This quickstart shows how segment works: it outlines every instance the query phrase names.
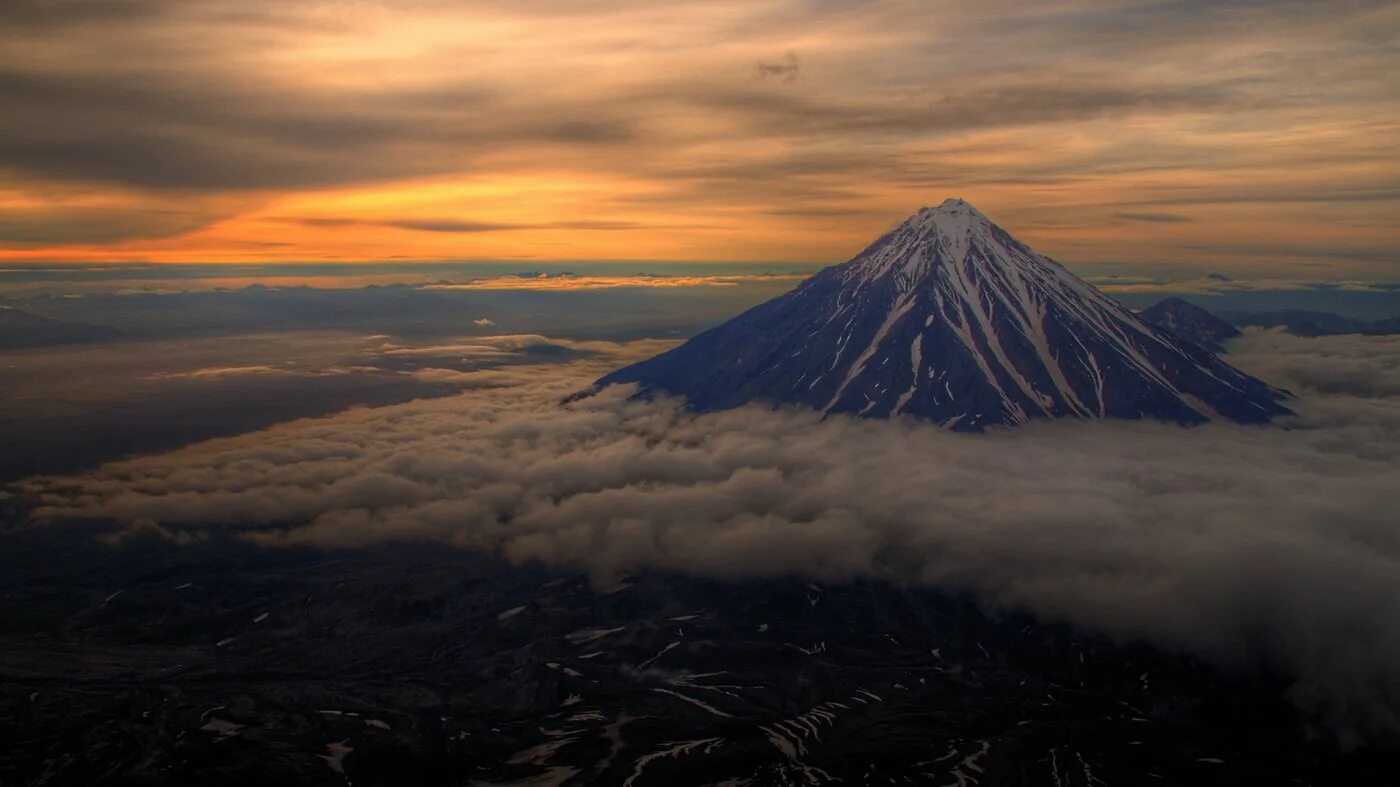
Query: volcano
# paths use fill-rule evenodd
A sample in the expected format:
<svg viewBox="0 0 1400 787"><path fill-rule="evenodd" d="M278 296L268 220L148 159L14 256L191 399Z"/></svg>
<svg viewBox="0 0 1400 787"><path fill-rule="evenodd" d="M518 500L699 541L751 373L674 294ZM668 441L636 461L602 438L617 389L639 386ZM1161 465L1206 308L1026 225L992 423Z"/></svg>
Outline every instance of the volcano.
<svg viewBox="0 0 1400 787"><path fill-rule="evenodd" d="M597 385L636 383L639 395L678 394L696 411L722 410L749 403L806 406L820 411L878 418L914 415L960 431L1023 424L1040 417L1155 419L1189 425L1217 419L1256 424L1289 411L1279 402L1285 394L1229 365L1208 350L1147 323L1107 295L1019 241L963 200L953 199L919 211L846 263L823 269L786 294L759 305L669 351L601 378Z"/></svg>
<svg viewBox="0 0 1400 787"><path fill-rule="evenodd" d="M1241 335L1240 330L1201 307L1179 298L1169 297L1140 312L1139 317L1145 322L1214 352L1223 352L1225 341Z"/></svg>

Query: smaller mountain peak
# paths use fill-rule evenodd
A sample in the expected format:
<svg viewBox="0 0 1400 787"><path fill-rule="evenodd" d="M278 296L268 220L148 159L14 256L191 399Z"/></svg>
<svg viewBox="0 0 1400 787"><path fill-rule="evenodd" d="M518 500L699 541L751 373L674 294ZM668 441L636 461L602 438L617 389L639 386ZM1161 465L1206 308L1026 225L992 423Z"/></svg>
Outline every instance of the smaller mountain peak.
<svg viewBox="0 0 1400 787"><path fill-rule="evenodd" d="M1208 315L1211 313L1204 308L1181 297L1175 296L1167 296L1159 301L1155 304L1144 311L1163 311L1168 309L1196 314L1203 314Z"/></svg>
<svg viewBox="0 0 1400 787"><path fill-rule="evenodd" d="M1234 326L1192 302L1173 296L1164 299L1139 313L1138 317L1147 323L1214 352L1222 352L1224 340L1240 335L1240 331Z"/></svg>

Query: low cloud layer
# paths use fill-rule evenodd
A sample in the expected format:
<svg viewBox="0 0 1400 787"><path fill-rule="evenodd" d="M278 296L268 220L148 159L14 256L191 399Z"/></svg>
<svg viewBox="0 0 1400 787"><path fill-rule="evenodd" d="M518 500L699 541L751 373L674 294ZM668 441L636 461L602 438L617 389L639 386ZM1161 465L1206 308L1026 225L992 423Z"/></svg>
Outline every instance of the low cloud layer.
<svg viewBox="0 0 1400 787"><path fill-rule="evenodd" d="M511 275L476 279L461 283L437 283L425 285L421 289L434 290L554 290L558 291L608 289L627 287L667 288L710 286L732 286L752 282L797 281L806 278L806 274L739 274L717 275L667 276L645 274L604 276L563 274L559 275L538 274L534 275Z"/></svg>
<svg viewBox="0 0 1400 787"><path fill-rule="evenodd" d="M671 401L635 402L617 388L563 407L559 400L634 352L625 345L546 370L517 367L499 384L452 397L306 420L167 454L116 463L83 477L30 479L23 491L42 500L38 518L110 517L186 539L223 526L261 543L358 546L403 539L432 539L528 561L581 565L602 579L638 569L674 570L721 578L795 574L825 580L877 577L976 593L990 605L1023 609L1091 631L1196 653L1228 667L1263 667L1296 677L1293 697L1347 734L1400 734L1400 526L1400 389L1395 386L1400 344L1386 337L1308 339L1255 332L1232 344L1232 361L1298 393L1298 417L1271 428L1212 425L1189 430L1151 422L1056 422L982 435L951 434L916 421L874 422L752 407L697 417Z"/></svg>
<svg viewBox="0 0 1400 787"><path fill-rule="evenodd" d="M1387 293L1400 289L1395 283L1379 281L1280 279L1262 279L1236 280L1216 274L1190 279L1111 275L1087 277L1099 288L1111 293L1192 293L1206 295L1220 295L1232 293L1305 291L1331 291Z"/></svg>

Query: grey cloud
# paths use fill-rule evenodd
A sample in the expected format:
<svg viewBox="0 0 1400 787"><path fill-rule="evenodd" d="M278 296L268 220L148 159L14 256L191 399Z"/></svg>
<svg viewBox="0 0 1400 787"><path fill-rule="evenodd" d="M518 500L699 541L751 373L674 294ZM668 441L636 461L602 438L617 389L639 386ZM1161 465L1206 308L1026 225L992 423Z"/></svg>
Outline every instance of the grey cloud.
<svg viewBox="0 0 1400 787"><path fill-rule="evenodd" d="M949 93L934 73L899 81L896 91L828 91L818 95L698 78L655 81L612 96L607 103L519 93L501 84L481 83L387 90L315 88L255 80L220 63L216 48L236 45L211 36L212 56L203 57L166 40L142 57L143 69L79 63L57 70L24 60L1 61L0 89L6 113L15 119L0 136L0 165L45 176L162 189L250 189L336 185L473 169L480 157L539 141L606 149L627 143L636 156L595 160L592 165L629 171L654 148L667 149L675 141L642 134L638 119L673 113L677 104L688 110L726 111L742 121L737 138L760 134L810 139L852 133L883 141L891 134L919 136L949 131L1024 125L1131 112L1237 107L1252 87L1225 78L1168 85L1144 84L1129 74L1080 67L1047 78L1041 66L999 70L973 69L952 82L960 87ZM73 25L87 5L145 8L120 22L140 34L144 23L176 7L166 3L84 3L71 14ZM798 73L799 62L791 53L784 60L758 63L758 73L788 80ZM239 12L279 26L294 24L266 5ZM219 20L234 12L218 4L195 5ZM25 3L19 16L30 16L53 4ZM62 12L46 11L44 17L65 18Z"/></svg>
<svg viewBox="0 0 1400 787"><path fill-rule="evenodd" d="M1135 205L1204 205L1242 203L1313 203L1354 202L1359 203L1400 201L1400 188L1383 186L1373 187L1353 185L1303 191L1290 191L1268 190L1258 188L1247 190L1234 189L1176 197L1133 201Z"/></svg>
<svg viewBox="0 0 1400 787"><path fill-rule="evenodd" d="M1056 42L1067 50L1091 51L1099 57L1139 58L1145 54L1187 51L1201 43L1253 36L1288 37L1311 34L1318 40L1335 37L1344 40L1354 52L1380 46L1383 39L1364 23L1387 8L1386 0L1358 0L1341 6L1304 0L1262 0L1225 4L1201 0L1185 2L1115 3L1044 3L1033 12L994 14L978 17L965 29L968 35L995 36L1015 46L1010 56L1043 56L1045 42ZM1312 53L1302 47L1291 55L1304 64ZM1007 3L1021 10L1020 3Z"/></svg>
<svg viewBox="0 0 1400 787"><path fill-rule="evenodd" d="M1108 3L992 4L953 8L903 0L777 3L714 19L705 3L684 3L670 12L682 19L697 10L698 29L677 43L637 19L640 2L544 4L417 2L404 9L381 4L230 2L222 0L13 0L0 13L0 168L20 181L114 184L183 205L193 194L352 186L405 179L560 170L649 184L591 209L619 212L657 202L674 209L848 204L858 209L902 189L935 195L987 186L1063 185L1077 191L1090 179L1169 170L1201 173L1206 188L1143 186L1142 198L1161 202L1386 201L1396 197L1383 176L1388 154L1385 20L1383 4L1118 4ZM307 75L271 64L302 61L301 33L373 35L372 14L455 11L475 20L486 6L511 23L541 26L543 40L561 30L598 31L636 63L622 81L568 35L545 80L526 62L476 74L471 43L451 44L386 67L374 80L322 78L332 63L315 59ZM133 215L128 235L107 220L55 215L7 227L11 244L109 243L135 237L163 237L168 228ZM1347 133L1320 145L1252 145L1210 131L1244 112L1257 124L1303 136L1317 117L1333 117ZM1189 117L1199 134L1155 134L1125 120L1143 115ZM495 223L414 218L404 228L430 232L487 232ZM1035 197L1038 189L1015 188L1028 226L1043 226L1057 208ZM1208 187L1228 171L1305 174L1306 182L1267 173L1255 186ZM1065 146L1045 124L1074 124L1096 144ZM628 229L626 221L585 225L520 225L517 229ZM804 41L800 56L777 57L793 41ZM1330 111L1290 114L1317 103ZM1130 206L1148 216L1150 201Z"/></svg>
<svg viewBox="0 0 1400 787"><path fill-rule="evenodd" d="M609 344L599 356L539 374L524 368L462 396L346 413L155 456L114 463L87 477L30 479L22 488L43 501L39 517L108 517L197 533L200 527L227 526L260 543L350 546L406 539L432 539L528 561L582 564L601 579L637 569L673 570L723 578L796 574L829 580L871 576L977 593L989 606L1027 610L1093 631L1196 653L1230 668L1262 666L1295 676L1294 698L1345 733L1400 734L1400 535L1393 512L1400 509L1400 398L1394 377L1400 346L1384 337L1340 337L1328 341L1254 333L1232 347L1232 361L1298 392L1300 417L1274 428L1214 425L1188 430L1153 422L1056 422L982 435L948 434L925 423L861 421L755 408L695 416L669 401L637 402L616 388L564 407L558 402L635 348Z"/></svg>
<svg viewBox="0 0 1400 787"><path fill-rule="evenodd" d="M0 7L0 22L17 27L39 30L87 25L96 25L148 20L159 16L176 4L175 0L9 0Z"/></svg>
<svg viewBox="0 0 1400 787"><path fill-rule="evenodd" d="M689 96L698 106L741 116L754 133L772 136L818 137L823 135L870 134L932 135L944 132L1001 127L1015 127L1147 110L1206 109L1231 100L1230 91L1180 87L1168 88L1106 82L1082 77L1049 81L1031 74L1014 74L993 79L973 79L977 86L956 91L901 98L897 100L821 99L789 91L778 92L756 86L749 89L697 85L679 89L679 95Z"/></svg>
<svg viewBox="0 0 1400 787"><path fill-rule="evenodd" d="M384 96L363 93L294 95L269 87L259 90L240 83L234 75L191 75L180 71L128 74L119 72L73 76L11 69L0 70L0 92L7 115L14 119L0 135L0 166L41 175L78 181L112 182L136 187L203 190L322 186L425 174L461 160L461 154L449 155L452 136L471 137L460 115L427 127L415 121L413 109L382 109ZM476 91L464 91L451 104L463 111L480 111L489 99ZM437 143L439 158L406 155L411 147ZM401 105L408 100L401 95L394 98Z"/></svg>
<svg viewBox="0 0 1400 787"><path fill-rule="evenodd" d="M472 169L479 155L545 141L587 147L618 145L634 138L627 119L581 106L507 106L510 98L476 86L429 90L309 89L254 83L240 75L206 67L202 73L173 68L163 71L71 73L0 66L0 105L12 120L0 134L0 167L71 181L115 183L139 188L205 191L329 186L362 183Z"/></svg>
<svg viewBox="0 0 1400 787"><path fill-rule="evenodd" d="M761 61L756 64L756 71L761 80L770 77L779 78L788 83L794 82L799 75L801 64L795 53L788 52L781 61Z"/></svg>
<svg viewBox="0 0 1400 787"><path fill-rule="evenodd" d="M138 211L79 209L47 209L35 211L15 211L0 219L0 243L19 248L52 244L81 243L106 243L136 238L160 238L174 236L206 226L221 217L215 212L204 213L171 211Z"/></svg>

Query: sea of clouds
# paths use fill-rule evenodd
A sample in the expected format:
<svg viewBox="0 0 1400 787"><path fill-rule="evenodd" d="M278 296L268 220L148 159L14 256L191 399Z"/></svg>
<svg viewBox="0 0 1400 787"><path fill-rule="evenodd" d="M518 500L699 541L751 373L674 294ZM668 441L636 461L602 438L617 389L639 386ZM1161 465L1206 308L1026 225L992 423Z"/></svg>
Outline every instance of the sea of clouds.
<svg viewBox="0 0 1400 787"><path fill-rule="evenodd" d="M435 540L527 561L584 566L601 580L638 569L670 570L718 578L794 575L829 581L873 577L975 593L992 607L1025 610L1090 631L1197 654L1227 667L1264 667L1296 678L1292 697L1349 736L1400 732L1400 337L1303 337L1256 331L1231 344L1230 361L1296 394L1296 416L1264 428L1217 424L1191 429L1151 422L1048 422L978 435L950 433L914 420L870 421L756 407L696 416L674 401L634 401L623 388L560 404L609 368L656 351L657 345L598 345L580 360L497 369L460 395L309 419L159 455L112 463L88 475L29 479L20 490L40 502L35 518L100 517L179 540L201 538L216 526L261 543L359 547L394 540Z"/></svg>

